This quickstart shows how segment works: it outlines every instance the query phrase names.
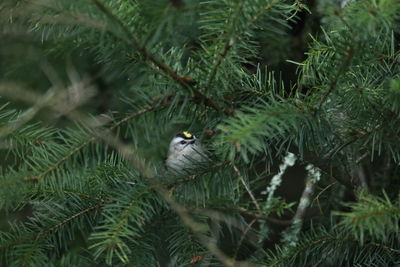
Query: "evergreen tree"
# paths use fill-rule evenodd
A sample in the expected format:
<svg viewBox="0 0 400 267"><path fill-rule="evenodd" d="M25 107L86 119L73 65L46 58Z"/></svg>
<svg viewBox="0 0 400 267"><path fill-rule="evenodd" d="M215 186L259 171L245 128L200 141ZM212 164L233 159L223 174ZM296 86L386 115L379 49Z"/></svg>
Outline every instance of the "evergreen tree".
<svg viewBox="0 0 400 267"><path fill-rule="evenodd" d="M399 221L400 217L399 178L400 144L400 48L399 44L400 4L398 0L319 1L251 0L166 0L150 1L128 0L3 0L0 4L0 71L0 266L235 266L394 266L400 264ZM171 138L183 129L195 133L208 151L210 160L178 174L166 169L164 162Z"/></svg>

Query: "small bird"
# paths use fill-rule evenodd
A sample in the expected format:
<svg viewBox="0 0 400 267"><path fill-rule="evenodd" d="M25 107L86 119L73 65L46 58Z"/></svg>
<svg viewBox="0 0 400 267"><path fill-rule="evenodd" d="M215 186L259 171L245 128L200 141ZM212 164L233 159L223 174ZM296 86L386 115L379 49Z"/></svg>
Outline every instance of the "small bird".
<svg viewBox="0 0 400 267"><path fill-rule="evenodd" d="M185 169L191 168L197 162L204 162L207 158L205 151L199 141L194 135L186 131L184 131L179 133L174 137L170 143L169 148L168 154L166 162L166 166L170 169L179 173L181 173Z"/></svg>

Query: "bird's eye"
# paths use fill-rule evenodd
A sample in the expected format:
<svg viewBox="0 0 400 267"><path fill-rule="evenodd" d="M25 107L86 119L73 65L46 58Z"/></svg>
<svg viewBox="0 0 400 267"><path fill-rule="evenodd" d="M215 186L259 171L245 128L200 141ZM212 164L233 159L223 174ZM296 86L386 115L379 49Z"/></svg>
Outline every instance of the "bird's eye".
<svg viewBox="0 0 400 267"><path fill-rule="evenodd" d="M185 142L187 141L181 141L180 144L182 144L182 145L187 143Z"/></svg>

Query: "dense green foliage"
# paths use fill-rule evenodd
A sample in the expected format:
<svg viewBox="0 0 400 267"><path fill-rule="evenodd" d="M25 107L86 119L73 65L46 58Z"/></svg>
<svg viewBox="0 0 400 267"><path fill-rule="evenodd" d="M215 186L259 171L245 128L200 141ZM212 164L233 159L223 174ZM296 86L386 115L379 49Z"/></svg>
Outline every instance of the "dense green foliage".
<svg viewBox="0 0 400 267"><path fill-rule="evenodd" d="M131 0L2 0L0 7L0 266L265 266L394 266L400 264L400 198L399 194L400 134L400 2L396 0L320 1L250 0L163 0L153 1ZM188 130L197 135L208 150L210 161L178 174L166 170L164 161L171 138L181 130Z"/></svg>

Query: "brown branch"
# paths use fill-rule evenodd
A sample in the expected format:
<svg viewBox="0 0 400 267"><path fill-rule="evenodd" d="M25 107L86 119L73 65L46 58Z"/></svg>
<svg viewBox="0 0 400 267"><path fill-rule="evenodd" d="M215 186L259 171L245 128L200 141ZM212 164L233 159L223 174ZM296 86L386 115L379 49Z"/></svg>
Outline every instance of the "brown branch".
<svg viewBox="0 0 400 267"><path fill-rule="evenodd" d="M72 220L85 214L95 209L98 209L106 205L115 203L117 201L111 200L113 201L104 200L99 198L93 198L101 202L93 206L87 208L67 218L45 231L41 233L40 237L43 238L47 237L48 235L49 234L58 228ZM130 203L128 207L123 214L124 218L128 216L129 214L130 208L132 207L133 203L137 201L141 196L147 193L147 190L143 190L139 195L134 197L134 198ZM80 195L84 195L86 197L88 196L92 198L94 197L88 195L82 194L78 194ZM77 194L78 193L72 192L66 192L69 193L73 193Z"/></svg>
<svg viewBox="0 0 400 267"><path fill-rule="evenodd" d="M388 246L378 243L372 241L366 244L367 245L372 245L378 247L383 248L392 252L396 252L394 253L400 254L400 250L394 249Z"/></svg>
<svg viewBox="0 0 400 267"><path fill-rule="evenodd" d="M339 167L334 166L330 160L326 159L323 158L318 155L307 155L305 161L306 162L308 162L322 170L324 173L339 183L344 186L351 192L354 190L354 186L349 180L345 178L347 176L342 174L344 173L338 168Z"/></svg>
<svg viewBox="0 0 400 267"><path fill-rule="evenodd" d="M44 171L37 175L36 175L22 179L25 181L37 181L44 177L44 176L58 168L61 165L68 159L90 143L97 139L95 138L97 137L92 137L90 138L78 146L76 147L54 164Z"/></svg>
<svg viewBox="0 0 400 267"><path fill-rule="evenodd" d="M244 179L236 165L233 165L234 170L238 176L241 182L245 188L253 202L256 207L258 211L258 212L262 213L262 211L259 204L258 203L252 192L244 180Z"/></svg>
<svg viewBox="0 0 400 267"><path fill-rule="evenodd" d="M361 139L377 130L378 130L384 126L384 123L380 123L382 124L379 124L373 128L369 130L364 131L364 130L358 132L362 133L350 139L343 143L339 144L334 148L325 156L323 157L326 159L331 159L334 155L342 150L346 147L355 142Z"/></svg>
<svg viewBox="0 0 400 267"><path fill-rule="evenodd" d="M365 213L362 215L354 217L351 217L351 221L353 222L357 221L371 217L374 217L387 214L395 214L399 212L399 209L397 208L391 208L389 209L381 210L377 211L373 211L368 213Z"/></svg>
<svg viewBox="0 0 400 267"><path fill-rule="evenodd" d="M377 243L373 241L367 242L366 240L365 245L372 245L378 247L383 248L392 252L394 252L398 254L400 254L400 250L394 249L390 247L383 244ZM338 238L326 237L327 238L322 238L314 241L310 244L314 245L317 244L321 242L329 241L333 241L338 240ZM357 242L359 245L359 240L357 240L353 238L347 238L344 240L352 242ZM309 245L308 247L310 247Z"/></svg>
<svg viewBox="0 0 400 267"><path fill-rule="evenodd" d="M246 225L240 220L229 214L225 213L223 209L218 210L206 208L192 207L187 207L191 214L193 213L198 214L209 217L211 219L217 221L221 221L231 225L232 226L240 230L246 231L248 227L248 225L244 226ZM249 233L249 234L251 238L255 243L258 239L257 237L258 236L253 233ZM247 232L249 231L248 229Z"/></svg>
<svg viewBox="0 0 400 267"><path fill-rule="evenodd" d="M320 213L322 214L323 212L320 205L319 201L319 197L328 189L335 184L336 184L336 181L334 181L334 182L330 184L321 190L313 200L311 204L312 206L314 202L317 201L317 203Z"/></svg>
<svg viewBox="0 0 400 267"><path fill-rule="evenodd" d="M329 237L325 237L317 239L313 241L311 241L307 244L300 247L301 251L297 250L296 253L301 253L307 249L311 248L311 247L320 243L324 243L328 241L334 241L332 242L339 240L339 241L343 241L343 240L351 242L356 242L358 246L360 244L359 240L357 240L353 238L344 238L342 239L330 236ZM372 242L370 243L365 244L368 245L372 245L386 249L396 253L400 253L400 251L387 246L382 244ZM284 256L284 258L281 258L272 265L269 266L275 266L281 263L285 260L285 258L289 258L293 255L288 254Z"/></svg>
<svg viewBox="0 0 400 267"><path fill-rule="evenodd" d="M235 11L235 14L233 14L233 18L232 22L230 22L231 27L228 33L228 36L224 46L223 46L222 50L218 55L217 60L211 72L207 83L206 90L209 88L212 82L216 75L217 71L223 60L224 60L230 49L234 44L234 38L231 36L235 25L237 22L239 15L240 10L243 6L243 2L239 0L237 8ZM229 23L228 19L226 23Z"/></svg>
<svg viewBox="0 0 400 267"><path fill-rule="evenodd" d="M124 32L128 37L131 43L145 59L150 61L170 77L184 88L190 92L193 98L194 102L201 103L218 111L225 111L211 99L206 96L202 93L194 88L185 76L178 75L178 73L165 63L150 52L143 46L136 39L131 32L121 20L115 15L104 5L100 1L96 0L91 0L104 14L117 24Z"/></svg>
<svg viewBox="0 0 400 267"><path fill-rule="evenodd" d="M333 249L331 249L326 253L322 256L318 262L311 267L317 267L321 265L321 263L322 263L336 250L332 248Z"/></svg>
<svg viewBox="0 0 400 267"><path fill-rule="evenodd" d="M292 220L284 220L275 218L262 214L254 213L244 208L240 207L236 209L243 215L244 215L258 219L264 220L274 224L286 226L289 226L292 222Z"/></svg>
<svg viewBox="0 0 400 267"><path fill-rule="evenodd" d="M237 246L236 247L234 255L234 258L236 258L240 248L245 239L247 235L251 229L253 225L257 220L258 219L253 219L247 226L245 230L242 234Z"/></svg>
<svg viewBox="0 0 400 267"><path fill-rule="evenodd" d="M355 190L354 189L354 185L347 179L345 177L340 169L332 164L331 160L335 155L346 147L359 140L379 129L386 124L382 123L367 131L361 131L361 134L339 144L334 148L329 151L326 155L322 157L318 155L313 155L307 156L306 160L319 168L329 175L329 176L343 185L351 191Z"/></svg>
<svg viewBox="0 0 400 267"><path fill-rule="evenodd" d="M223 60L226 56L231 47L234 45L234 41L232 39L228 39L222 50L218 56L217 61L212 70L211 71L210 76L207 83L207 88L209 88L212 82L216 75L217 71Z"/></svg>
<svg viewBox="0 0 400 267"><path fill-rule="evenodd" d="M338 69L336 74L333 78L329 84L329 86L328 90L323 96L319 102L316 109L316 112L321 109L322 105L324 104L328 97L335 89L343 72L348 66L355 53L358 49L358 45L357 43L356 48L349 48L349 50L345 52L345 59L342 63Z"/></svg>
<svg viewBox="0 0 400 267"><path fill-rule="evenodd" d="M277 0L272 0L272 1L264 6L261 11L252 17L252 18L247 24L246 28L251 25L255 23L254 22L258 20L263 14L264 13L271 8L272 8L273 4L276 4L274 3L279 1Z"/></svg>
<svg viewBox="0 0 400 267"><path fill-rule="evenodd" d="M85 198L95 200L101 202L105 204L111 204L117 202L114 200L108 200L104 199L91 195L79 192L75 192L71 191L63 190L59 192L52 190L40 190L39 193L50 193L54 194L61 193L73 195L85 197Z"/></svg>
<svg viewBox="0 0 400 267"><path fill-rule="evenodd" d="M93 210L98 209L105 205L107 203L100 203L93 206L87 208L69 217L62 221L45 231L41 233L40 237L44 238L48 236L47 235L56 229L67 223L72 220L85 214Z"/></svg>
<svg viewBox="0 0 400 267"><path fill-rule="evenodd" d="M216 62L212 70L211 70L209 78L207 83L206 90L209 88L216 75L218 70L221 65L223 60L224 60L234 44L234 38L229 34L224 46L219 54ZM249 20L243 28L247 29L253 25L255 21L256 21L268 10L274 5L277 0L272 0L272 1L264 6L261 10L261 11L256 14ZM226 108L223 112L228 115L232 115L233 114L233 110ZM234 25L236 22L239 14L236 14L232 23L230 24ZM244 31L241 31L237 33L236 39L238 39L241 34L242 36L243 32ZM240 5L242 5L242 2L239 2ZM239 7L238 10L239 12Z"/></svg>
<svg viewBox="0 0 400 267"><path fill-rule="evenodd" d="M361 155L357 158L355 162L357 165L361 163L361 161L363 161L368 155L369 157L369 152L365 152L365 153Z"/></svg>

